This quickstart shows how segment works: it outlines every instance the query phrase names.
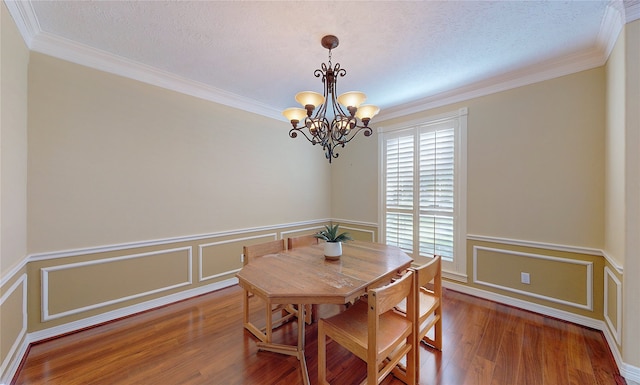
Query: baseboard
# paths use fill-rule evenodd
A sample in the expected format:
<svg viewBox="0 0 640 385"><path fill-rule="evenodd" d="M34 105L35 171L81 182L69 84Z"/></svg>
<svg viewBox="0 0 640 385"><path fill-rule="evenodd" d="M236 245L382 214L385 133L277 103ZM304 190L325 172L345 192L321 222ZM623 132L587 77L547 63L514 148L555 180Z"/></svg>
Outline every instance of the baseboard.
<svg viewBox="0 0 640 385"><path fill-rule="evenodd" d="M640 384L640 367L636 367L625 363L621 363L623 364L619 366L621 375L626 379L629 385L636 385Z"/></svg>

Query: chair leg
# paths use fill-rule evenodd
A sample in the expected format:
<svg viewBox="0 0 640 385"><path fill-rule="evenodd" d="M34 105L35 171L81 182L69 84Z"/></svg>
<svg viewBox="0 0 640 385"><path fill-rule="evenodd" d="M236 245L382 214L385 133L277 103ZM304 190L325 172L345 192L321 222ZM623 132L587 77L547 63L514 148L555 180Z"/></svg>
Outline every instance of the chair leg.
<svg viewBox="0 0 640 385"><path fill-rule="evenodd" d="M436 314L439 318L435 325L434 346L440 351L442 351L442 321L441 312L439 309L436 313Z"/></svg>

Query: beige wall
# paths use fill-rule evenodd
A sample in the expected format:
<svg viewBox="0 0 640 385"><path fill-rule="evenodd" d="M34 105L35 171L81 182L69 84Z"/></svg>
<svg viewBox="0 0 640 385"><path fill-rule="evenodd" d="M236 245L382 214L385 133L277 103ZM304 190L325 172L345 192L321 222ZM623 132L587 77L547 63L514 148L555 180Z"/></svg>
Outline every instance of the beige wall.
<svg viewBox="0 0 640 385"><path fill-rule="evenodd" d="M319 148L301 139L288 139L286 123L258 116L35 53L29 54L2 4L2 131L1 218L2 330L1 359L6 362L12 345L19 342L23 320L22 298L28 295L29 332L36 332L93 318L231 278L240 265L239 253L243 244L316 231L327 217L347 220L342 224L359 239L378 239L378 137L360 137L345 147L330 167ZM640 167L635 154L640 146L640 120L635 106L640 105L640 23L629 24L606 66L375 124L383 126L468 107L468 233L477 236L575 248L573 252L475 240L467 241L469 285L595 319L609 318L618 325L619 296L612 294L623 280L622 346L625 363L640 366L639 329L628 326L639 323L640 282L632 272L640 271L639 249L640 215L629 216L640 204ZM624 277L600 257L578 251L603 249L626 270ZM25 259L27 252L35 258L5 281L5 272ZM532 284L524 287L517 278L523 267L532 273ZM536 278L556 269L566 271L542 284ZM583 308L588 303L589 263L592 267L592 310ZM6 99L5 92L14 88L23 99ZM28 72L28 159L27 154L27 67ZM507 266L505 274L495 274L496 266ZM153 240L161 241L128 247L126 242L142 243ZM17 52L6 59L7 48Z"/></svg>
<svg viewBox="0 0 640 385"><path fill-rule="evenodd" d="M640 364L640 327L640 300L640 241L640 94L640 19L626 25L624 30L625 58L625 128L625 201L626 205L625 232L625 247L623 293L623 358L625 362L636 367L636 379L640 378L639 370Z"/></svg>
<svg viewBox="0 0 640 385"><path fill-rule="evenodd" d="M449 106L379 123L375 126L386 126L468 107L468 122L467 229L470 234L599 249L603 247L604 191L604 107L605 79L603 67L470 100ZM375 140L362 139L350 144L344 158L339 158L334 166L332 199L333 215L340 218L345 212L359 220L378 221L377 187L378 146L376 133ZM343 161L347 166L335 170Z"/></svg>
<svg viewBox="0 0 640 385"><path fill-rule="evenodd" d="M324 221L286 226L273 226L266 229L243 229L229 234L221 233L187 239L132 246L115 246L102 250L80 250L65 254L59 253L44 255L29 263L28 306L28 325L30 332L38 332L53 328L62 327L57 333L66 332L70 328L86 327L109 319L199 294L232 284L236 273L242 266L241 254L243 245L252 244L317 232L323 228ZM377 237L376 228L343 222L341 227L356 239L372 241Z"/></svg>
<svg viewBox="0 0 640 385"><path fill-rule="evenodd" d="M27 72L29 52L13 21L3 1L0 5L1 30L0 55L0 80L1 84L0 119L0 383L8 382L6 377L11 368L20 361L27 332L26 295L26 269L23 265L27 256L27 208L26 204L27 178Z"/></svg>
<svg viewBox="0 0 640 385"><path fill-rule="evenodd" d="M371 137L366 137L360 133L357 138L340 150L340 156L333 160L331 167L331 188L332 218L344 218L369 223L378 223L378 161L379 157L377 147L378 139L375 133Z"/></svg>
<svg viewBox="0 0 640 385"><path fill-rule="evenodd" d="M29 253L36 253L208 233L330 217L329 172L322 154L305 141L289 138L286 123L270 119L35 53L29 65Z"/></svg>
<svg viewBox="0 0 640 385"><path fill-rule="evenodd" d="M625 119L625 34L621 33L610 55L605 67L606 73L606 122L605 191L605 236L604 249L608 256L617 262L621 267L624 263L625 244Z"/></svg>
<svg viewBox="0 0 640 385"><path fill-rule="evenodd" d="M4 3L0 5L2 22L1 51L1 78L2 82L1 95L1 102L0 163L1 167L0 182L0 238L1 242L0 255L0 274L5 275L8 270L17 265L26 257L27 245L27 227L26 223L27 209L26 193L27 185L27 72L29 57L29 52L14 23Z"/></svg>
<svg viewBox="0 0 640 385"><path fill-rule="evenodd" d="M603 320L604 259L598 255L604 241L605 69L601 67L570 75L375 124L376 127L386 127L467 107L467 233L477 239L467 241L466 258L467 286L585 317ZM372 140L365 138L352 142L332 167L332 204L334 217L346 217L363 221L378 221L378 135ZM529 272L532 284L520 283L520 272Z"/></svg>

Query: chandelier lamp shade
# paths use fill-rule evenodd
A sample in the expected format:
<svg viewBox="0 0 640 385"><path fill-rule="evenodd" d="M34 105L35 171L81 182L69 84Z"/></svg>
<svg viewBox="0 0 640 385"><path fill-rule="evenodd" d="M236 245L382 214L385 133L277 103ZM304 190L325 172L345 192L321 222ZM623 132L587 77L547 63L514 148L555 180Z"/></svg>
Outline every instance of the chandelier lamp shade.
<svg viewBox="0 0 640 385"><path fill-rule="evenodd" d="M296 94L295 99L304 108L288 108L283 111L283 115L290 121L293 128L289 132L289 137L296 138L300 132L313 145L320 144L325 152L325 156L331 164L332 159L339 157L335 147L343 147L349 142L361 131L367 137L372 134L372 129L369 125L370 120L381 110L373 105L365 105L366 94L356 91L345 92L337 97L337 79L346 75L346 70L340 67L339 63L332 64L331 57L331 50L337 47L339 42L337 36L327 35L322 38L321 43L323 47L329 50L329 57L328 64L322 63L321 68L314 70L315 77L321 78L324 88L323 94L312 91L303 91Z"/></svg>

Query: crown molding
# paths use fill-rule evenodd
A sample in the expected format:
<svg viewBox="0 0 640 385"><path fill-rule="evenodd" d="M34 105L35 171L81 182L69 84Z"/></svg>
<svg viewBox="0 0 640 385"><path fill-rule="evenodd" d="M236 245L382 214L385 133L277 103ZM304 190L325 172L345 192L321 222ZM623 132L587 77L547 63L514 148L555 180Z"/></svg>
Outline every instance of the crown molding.
<svg viewBox="0 0 640 385"><path fill-rule="evenodd" d="M29 49L61 59L206 100L278 120L283 120L279 110L260 102L188 79L99 50L42 31L30 1L3 0L7 7ZM525 69L504 74L449 91L429 96L401 106L389 107L382 111L377 120L382 121L503 91L567 75L600 66L605 63L621 29L623 21L629 22L640 18L640 1L636 0L625 1L613 0L609 5L603 19L595 48L575 54L531 66Z"/></svg>
<svg viewBox="0 0 640 385"><path fill-rule="evenodd" d="M19 31L24 41L28 48L31 48L31 44L34 37L41 31L38 20L32 7L31 1L25 1L3 0Z"/></svg>
<svg viewBox="0 0 640 385"><path fill-rule="evenodd" d="M27 46L30 50L71 62L153 85L224 105L278 120L282 120L280 111L263 103L236 94L185 78L103 51L42 31L30 1L23 1L3 0Z"/></svg>
<svg viewBox="0 0 640 385"><path fill-rule="evenodd" d="M613 1L615 2L610 2L606 8L597 38L596 44L604 53L605 57L608 58L612 50L624 25L624 16L625 12L623 4L619 1Z"/></svg>
<svg viewBox="0 0 640 385"><path fill-rule="evenodd" d="M634 21L640 19L640 1L636 0L624 0L625 14L625 23L629 23Z"/></svg>
<svg viewBox="0 0 640 385"><path fill-rule="evenodd" d="M178 92L231 107L254 113L268 117L281 120L280 111L272 107L249 98L243 97L233 93L163 71L151 66L146 65L54 35L44 32L40 32L32 39L31 50L78 64Z"/></svg>
<svg viewBox="0 0 640 385"><path fill-rule="evenodd" d="M540 82L598 67L604 65L607 58L601 48L597 47L592 49L534 65L522 70L512 72L480 81L473 84L430 96L401 106L387 108L376 117L378 122L403 116L488 95L503 91Z"/></svg>

